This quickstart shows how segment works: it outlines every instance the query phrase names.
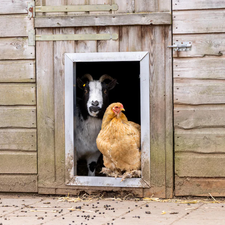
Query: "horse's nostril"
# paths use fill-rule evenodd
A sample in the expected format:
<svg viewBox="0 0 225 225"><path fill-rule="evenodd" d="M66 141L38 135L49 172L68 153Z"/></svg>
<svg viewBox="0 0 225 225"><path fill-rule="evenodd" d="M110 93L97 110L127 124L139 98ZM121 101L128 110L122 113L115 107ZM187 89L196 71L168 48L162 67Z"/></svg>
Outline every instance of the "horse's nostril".
<svg viewBox="0 0 225 225"><path fill-rule="evenodd" d="M98 106L99 104L99 102L97 101L92 101L92 105L94 106Z"/></svg>

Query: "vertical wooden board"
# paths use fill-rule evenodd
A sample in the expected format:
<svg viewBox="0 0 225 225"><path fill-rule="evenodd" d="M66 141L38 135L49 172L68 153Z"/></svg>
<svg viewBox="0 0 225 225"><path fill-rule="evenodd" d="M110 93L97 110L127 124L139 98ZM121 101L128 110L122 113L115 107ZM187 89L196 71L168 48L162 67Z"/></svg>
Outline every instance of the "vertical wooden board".
<svg viewBox="0 0 225 225"><path fill-rule="evenodd" d="M35 152L15 152L9 151L11 152L1 151L0 154L0 165L1 165L0 169L0 173L3 174L37 174L37 153Z"/></svg>
<svg viewBox="0 0 225 225"><path fill-rule="evenodd" d="M53 65L54 60L53 41L48 41L46 42L36 42L37 54L36 52L37 76L37 107L38 105L37 114L38 143L38 170L39 178L38 185L41 186L45 185L49 183L52 184L55 180L55 139L54 135L55 129L55 122L54 99L54 69ZM37 30L37 34L52 34L52 29L46 30Z"/></svg>
<svg viewBox="0 0 225 225"><path fill-rule="evenodd" d="M49 6L54 6L67 5L67 0L44 0L44 5ZM46 13L47 16L62 16L67 14L63 12L52 12L50 13Z"/></svg>
<svg viewBox="0 0 225 225"><path fill-rule="evenodd" d="M192 129L188 130L176 129L175 132L175 152L185 152L189 151L189 152L210 153L224 153L225 151L224 147L225 145L225 129L223 128L204 128L200 129Z"/></svg>
<svg viewBox="0 0 225 225"><path fill-rule="evenodd" d="M34 59L35 57L35 50L34 46L28 46L28 39L26 38L1 38L0 41L0 50L1 48L0 61L1 59L5 60L10 59L10 60L15 59Z"/></svg>
<svg viewBox="0 0 225 225"><path fill-rule="evenodd" d="M36 144L36 129L0 129L0 149L3 150L18 150L29 151L33 151L37 149Z"/></svg>
<svg viewBox="0 0 225 225"><path fill-rule="evenodd" d="M119 52L119 40L108 40L104 41L98 41L97 44L98 52ZM114 34L114 33L118 34L119 37L119 27L99 27L99 32L97 33L105 33L103 34L107 33Z"/></svg>
<svg viewBox="0 0 225 225"><path fill-rule="evenodd" d="M174 58L174 78L179 78L198 79L225 79L225 72L224 74L225 68L225 58L211 57L206 57L204 58L179 58L181 59Z"/></svg>
<svg viewBox="0 0 225 225"><path fill-rule="evenodd" d="M12 107L8 106L6 107L0 107L0 127L3 128L14 128L12 127L19 128L35 128L36 126L36 107L32 106L20 106Z"/></svg>
<svg viewBox="0 0 225 225"><path fill-rule="evenodd" d="M157 12L158 10L158 1L156 0L150 0L152 1L146 0L136 0L135 3L135 11L136 13L143 12Z"/></svg>
<svg viewBox="0 0 225 225"><path fill-rule="evenodd" d="M102 4L106 4L111 5L111 0L89 0L89 4L91 5ZM90 10L89 14L108 14L112 12L109 11L97 11L91 12Z"/></svg>
<svg viewBox="0 0 225 225"><path fill-rule="evenodd" d="M35 84L0 84L0 96L2 96L0 99L0 105L35 105L36 103L36 91Z"/></svg>
<svg viewBox="0 0 225 225"><path fill-rule="evenodd" d="M0 16L0 25L1 23L0 30L0 37L13 37L20 36L20 37L24 36L28 36L28 31L33 29L33 19L29 19L27 15L5 15L4 16Z"/></svg>
<svg viewBox="0 0 225 225"><path fill-rule="evenodd" d="M142 50L142 46L141 42L142 38L141 31L141 26L123 26L121 27L120 28L120 52L138 51L140 51Z"/></svg>
<svg viewBox="0 0 225 225"><path fill-rule="evenodd" d="M163 197L172 197L173 191L173 127L172 118L173 114L172 95L172 66L171 51L166 46L170 44L171 36L171 27L169 26L158 27L148 26L142 26L142 50L149 51L150 63L150 98L151 136L151 167L150 171L151 175L151 186L154 187L154 191L160 193L159 195Z"/></svg>
<svg viewBox="0 0 225 225"><path fill-rule="evenodd" d="M89 2L88 4L89 0L67 0L67 4L70 5L84 5L89 4ZM70 15L83 14L88 14L88 12L69 12L66 14Z"/></svg>
<svg viewBox="0 0 225 225"><path fill-rule="evenodd" d="M225 45L225 36L224 32L219 34L190 34L178 35L174 34L173 37L173 42L177 41L181 42L185 41L189 41L193 43L192 44L191 51L175 52L174 52L173 56L176 57L205 57L214 56L217 58L224 58L224 56L221 56L220 52L224 55L225 53L223 46Z"/></svg>
<svg viewBox="0 0 225 225"><path fill-rule="evenodd" d="M183 10L198 9L202 10L203 9L216 9L225 8L225 4L224 0L200 0L188 1L182 0L184 1L177 0L173 0L173 10Z"/></svg>
<svg viewBox="0 0 225 225"><path fill-rule="evenodd" d="M35 62L32 60L21 60L17 61L0 61L0 82L35 82L36 78L35 77Z"/></svg>
<svg viewBox="0 0 225 225"><path fill-rule="evenodd" d="M1 182L0 188L0 192L12 192L16 193L20 192L33 193L37 192L37 175L0 175L0 184Z"/></svg>
<svg viewBox="0 0 225 225"><path fill-rule="evenodd" d="M65 53L74 53L75 41L58 41L54 43L54 88L55 122L55 160L56 182L57 186L65 184L65 170L64 172L65 164L65 114L64 110L65 98L64 94L65 92L65 66L64 68L65 62ZM64 29L56 29L54 33L57 34L74 34L74 28L68 28Z"/></svg>
<svg viewBox="0 0 225 225"><path fill-rule="evenodd" d="M161 12L171 12L172 8L172 2L167 0L158 0L158 9L159 7L158 11Z"/></svg>
<svg viewBox="0 0 225 225"><path fill-rule="evenodd" d="M206 10L184 11L174 11L173 14L173 33L175 34L202 33L207 33L224 32L225 28L225 23L224 25L223 19L225 16L225 10L223 9L221 10Z"/></svg>
<svg viewBox="0 0 225 225"><path fill-rule="evenodd" d="M82 53L93 52L97 52L97 41L76 41L76 47L75 45L76 53ZM86 27L84 28L76 28L75 31L76 34L90 34L97 33L96 30L97 28L92 27L88 28L90 27Z"/></svg>
<svg viewBox="0 0 225 225"><path fill-rule="evenodd" d="M118 0L112 0L112 4L117 4L118 6L118 10L116 11L111 12L114 14L123 13L133 13L135 10L134 4L134 0L122 0L124 1Z"/></svg>
<svg viewBox="0 0 225 225"><path fill-rule="evenodd" d="M16 0L12 1L6 0L1 0L0 9L0 14L16 14L27 13L27 2L29 1L25 0Z"/></svg>

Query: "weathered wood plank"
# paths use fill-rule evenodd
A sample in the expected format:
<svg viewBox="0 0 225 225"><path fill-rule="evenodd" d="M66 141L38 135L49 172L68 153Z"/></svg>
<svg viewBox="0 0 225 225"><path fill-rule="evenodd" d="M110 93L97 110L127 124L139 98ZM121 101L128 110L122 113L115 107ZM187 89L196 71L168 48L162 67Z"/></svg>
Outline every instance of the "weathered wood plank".
<svg viewBox="0 0 225 225"><path fill-rule="evenodd" d="M158 9L159 7L158 11L163 12L171 12L172 6L172 1L164 0L158 0L158 6L159 4Z"/></svg>
<svg viewBox="0 0 225 225"><path fill-rule="evenodd" d="M173 33L175 34L202 33L207 33L224 32L225 28L225 23L224 25L223 19L225 16L225 10L200 10L196 11L174 11L173 14Z"/></svg>
<svg viewBox="0 0 225 225"><path fill-rule="evenodd" d="M179 105L180 106L175 105L174 114L174 123L175 127L184 129L203 128L209 127L213 128L221 127L225 127L225 119L223 115L224 115L225 111L225 106L223 105L205 105L201 106L201 105L197 106L193 106Z"/></svg>
<svg viewBox="0 0 225 225"><path fill-rule="evenodd" d="M64 69L65 61L65 53L70 53L74 52L75 45L75 41L58 41L54 43L54 66L55 70L54 75L54 99L55 105L54 103L55 111L55 154L55 178L56 180L55 187L61 186L65 184L65 114L64 109L65 99L64 92L65 94L65 67ZM54 32L57 34L74 34L74 28L66 28L64 29L58 29Z"/></svg>
<svg viewBox="0 0 225 225"><path fill-rule="evenodd" d="M20 173L27 174L37 174L37 153L35 152L29 152L31 153L25 152L15 152L9 151L11 152L1 151L0 154L0 165L1 165L0 169L0 173L5 174L22 174Z"/></svg>
<svg viewBox="0 0 225 225"><path fill-rule="evenodd" d="M29 19L27 15L5 15L4 16L0 16L0 25L1 23L0 30L0 37L13 37L20 36L20 37L24 36L28 36L28 31L32 29L33 29L33 19Z"/></svg>
<svg viewBox="0 0 225 225"><path fill-rule="evenodd" d="M47 183L53 183L55 180L55 122L54 99L54 55L53 44L52 40L47 42L36 42L37 51L36 55L37 73L37 84L38 82L37 91L37 100L38 110L37 117L38 139L38 158L39 156L38 165L38 172L39 176L38 185L44 185ZM46 30L37 30L38 34L52 34L52 29L48 29Z"/></svg>
<svg viewBox="0 0 225 225"><path fill-rule="evenodd" d="M0 9L0 14L13 14L17 13L15 14L27 13L27 2L29 1L25 0L17 0L11 1L5 0L1 0Z"/></svg>
<svg viewBox="0 0 225 225"><path fill-rule="evenodd" d="M204 9L218 9L225 8L225 4L224 0L201 0L187 1L173 0L173 10L183 10Z"/></svg>
<svg viewBox="0 0 225 225"><path fill-rule="evenodd" d="M209 192L212 196L217 197L224 197L225 195L224 187L225 185L225 179L223 178L190 178L192 177L185 178L181 178L177 176L175 178L175 185L176 187L175 192L175 196L204 196L209 197Z"/></svg>
<svg viewBox="0 0 225 225"><path fill-rule="evenodd" d="M97 52L97 41L77 41L76 43L75 50L76 48L76 53L80 53L93 52ZM76 34L90 34L97 33L97 28L87 27L85 28L76 28L75 31Z"/></svg>
<svg viewBox="0 0 225 225"><path fill-rule="evenodd" d="M195 129L187 130L175 129L175 152L184 152L191 151L189 152L209 153L224 153L225 151L224 147L225 145L225 128L206 128L202 129Z"/></svg>
<svg viewBox="0 0 225 225"><path fill-rule="evenodd" d="M180 59L174 58L174 78L182 78L201 79L225 79L225 72L224 74L225 68L225 58L215 58L209 57L211 58L182 58Z"/></svg>
<svg viewBox="0 0 225 225"><path fill-rule="evenodd" d="M112 4L116 4L118 5L118 9L117 11L113 11L112 14L125 13L133 13L135 10L134 1L128 0L122 0L124 1L118 0L112 0Z"/></svg>
<svg viewBox="0 0 225 225"><path fill-rule="evenodd" d="M108 40L106 41L98 41L97 44L98 52L118 52L119 50L119 40ZM119 27L100 27L98 31L98 33L114 33L118 34L119 37Z"/></svg>
<svg viewBox="0 0 225 225"><path fill-rule="evenodd" d="M32 129L0 129L0 149L3 150L18 150L29 151L33 151L37 149L36 142L36 130Z"/></svg>
<svg viewBox="0 0 225 225"><path fill-rule="evenodd" d="M86 0L67 0L67 4L70 5L84 5L88 4L88 1ZM73 15L82 14L86 14L89 12L68 12L67 15Z"/></svg>
<svg viewBox="0 0 225 225"><path fill-rule="evenodd" d="M35 77L35 61L31 60L23 60L19 61L0 61L0 82L35 82L36 78Z"/></svg>
<svg viewBox="0 0 225 225"><path fill-rule="evenodd" d="M141 33L141 27L139 26L124 26L120 28L120 50L121 52L134 51L140 51L142 50Z"/></svg>
<svg viewBox="0 0 225 225"><path fill-rule="evenodd" d="M1 54L0 55L0 60L2 59L6 60L8 59L12 60L13 59L34 59L35 57L35 50L34 46L28 46L28 39L26 38L1 38L0 41Z"/></svg>
<svg viewBox="0 0 225 225"><path fill-rule="evenodd" d="M206 80L193 80L190 82L191 81L187 79L185 80L176 80L174 86L174 103L177 104L190 104L194 105L201 104L224 104L225 102L225 81L223 80L212 80L214 81Z"/></svg>
<svg viewBox="0 0 225 225"><path fill-rule="evenodd" d="M135 2L135 12L153 12L158 11L158 4L156 3L159 3L155 0L150 1L148 0L138 0L136 1Z"/></svg>
<svg viewBox="0 0 225 225"><path fill-rule="evenodd" d="M106 4L110 5L111 4L111 0L89 0L89 4L91 5L102 4ZM106 12L108 11L97 11L93 12L89 12L89 14L109 14L110 12L111 11Z"/></svg>
<svg viewBox="0 0 225 225"><path fill-rule="evenodd" d="M174 52L174 57L205 57L212 56L210 55L215 56L215 59L219 58L223 58L224 56L218 56L218 53L222 51L223 55L225 54L224 46L225 44L225 33L220 33L222 34L197 34L177 35L173 34L173 41L190 41L192 42L192 46L191 51L179 52Z"/></svg>
<svg viewBox="0 0 225 225"><path fill-rule="evenodd" d="M0 96L2 96L0 99L0 105L35 105L36 103L36 91L35 84L0 84Z"/></svg>
<svg viewBox="0 0 225 225"><path fill-rule="evenodd" d="M37 192L37 175L0 175L0 184L1 182L0 188L0 192L15 192L13 193L20 192L33 193Z"/></svg>
<svg viewBox="0 0 225 225"><path fill-rule="evenodd" d="M20 128L35 128L36 126L36 107L32 106L22 107L24 106L19 106L17 107L0 107L0 127L3 128L15 128L13 127Z"/></svg>
<svg viewBox="0 0 225 225"><path fill-rule="evenodd" d="M175 155L175 174L180 177L213 177L225 177L225 169L224 165L225 163L225 154L204 154L185 152L177 152Z"/></svg>
<svg viewBox="0 0 225 225"><path fill-rule="evenodd" d="M139 13L141 14L124 14L102 15L88 15L82 16L84 15L73 17L69 16L59 17L36 17L35 20L35 26L36 28L59 27L75 27L92 26L90 27L97 26L116 26L125 25L123 26L130 25L151 25L149 24L158 25L167 25L171 24L171 14L169 13L153 13L145 14Z"/></svg>
<svg viewBox="0 0 225 225"><path fill-rule="evenodd" d="M167 47L170 41L170 27L160 27L142 26L142 50L149 51L150 61L150 86L151 94L150 92L151 106L150 110L151 124L151 167L150 171L151 175L151 189L159 196L164 197L172 197L173 185L173 146L172 141L173 137L172 128L172 78L171 66L172 64L171 57L171 52ZM163 75L167 73L167 77Z"/></svg>

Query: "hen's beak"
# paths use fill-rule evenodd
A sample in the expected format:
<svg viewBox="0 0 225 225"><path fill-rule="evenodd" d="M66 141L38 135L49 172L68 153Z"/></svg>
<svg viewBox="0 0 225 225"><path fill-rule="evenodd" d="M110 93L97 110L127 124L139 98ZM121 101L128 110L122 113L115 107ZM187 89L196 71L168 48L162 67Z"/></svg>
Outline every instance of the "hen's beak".
<svg viewBox="0 0 225 225"><path fill-rule="evenodd" d="M125 111L124 107L123 109L122 107L121 111Z"/></svg>

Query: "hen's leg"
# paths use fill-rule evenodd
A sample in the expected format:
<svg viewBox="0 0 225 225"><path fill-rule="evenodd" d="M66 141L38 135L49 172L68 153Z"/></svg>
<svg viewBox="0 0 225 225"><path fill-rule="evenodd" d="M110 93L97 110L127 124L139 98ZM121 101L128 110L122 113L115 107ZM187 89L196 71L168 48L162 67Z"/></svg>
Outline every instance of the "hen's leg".
<svg viewBox="0 0 225 225"><path fill-rule="evenodd" d="M95 171L97 164L98 159L101 154L98 150L97 152L96 152L92 154L87 156L86 161L87 159L88 174L88 176L95 176Z"/></svg>

